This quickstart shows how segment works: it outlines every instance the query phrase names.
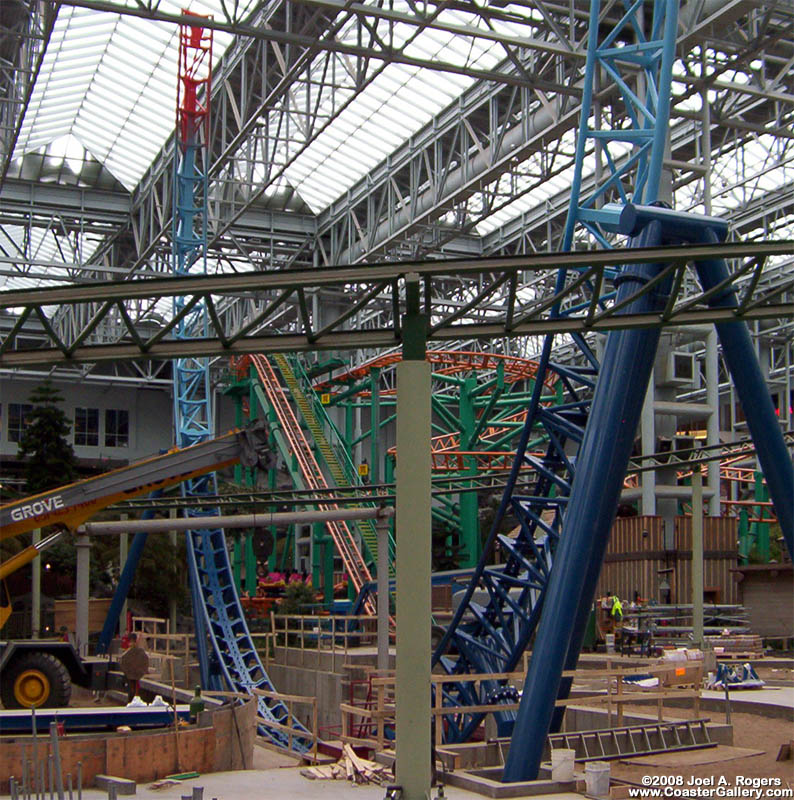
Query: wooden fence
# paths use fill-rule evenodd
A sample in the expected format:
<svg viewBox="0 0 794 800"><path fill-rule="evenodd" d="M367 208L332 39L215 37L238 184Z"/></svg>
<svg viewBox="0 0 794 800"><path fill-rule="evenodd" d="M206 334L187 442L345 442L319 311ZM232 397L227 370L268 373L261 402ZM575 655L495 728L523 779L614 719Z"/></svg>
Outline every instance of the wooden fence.
<svg viewBox="0 0 794 800"><path fill-rule="evenodd" d="M703 674L701 662L684 662L624 669L608 667L602 670L565 671L563 677L573 677L578 682L587 681L591 693L556 701L557 706L586 706L607 707L608 726L612 727L614 713L617 727L623 726L625 704L656 704L658 720L663 721L665 701L692 700L693 718L698 719L700 715L700 690ZM342 716L342 742L351 744L368 746L377 751L383 750L389 740L385 731L395 725L395 679L393 671L383 672L373 671L370 679L375 699L365 707L342 702L340 709ZM474 683L477 689L482 681L505 680L517 688L523 685L525 671L499 674L431 675L431 684L434 688L431 714L436 723L434 727L435 746L442 746L443 730L442 718L446 715L457 714L491 713L518 709L519 703L497 703L472 706L444 706L441 686L456 683ZM658 686L647 688L624 682L624 677L646 675L658 678Z"/></svg>

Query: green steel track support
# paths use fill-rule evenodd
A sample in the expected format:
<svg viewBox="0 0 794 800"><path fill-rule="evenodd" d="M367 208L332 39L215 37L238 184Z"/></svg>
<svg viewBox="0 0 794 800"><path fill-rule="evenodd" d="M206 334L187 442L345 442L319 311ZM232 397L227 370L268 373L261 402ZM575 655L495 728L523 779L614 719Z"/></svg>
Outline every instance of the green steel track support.
<svg viewBox="0 0 794 800"><path fill-rule="evenodd" d="M460 524L460 541L463 547L461 563L461 567L475 567L481 555L481 547L479 523L478 500L476 493L467 492L459 494ZM477 384L476 377L470 376L464 380L460 390L459 403L460 431L460 444L462 450L474 450L478 426L473 403L473 398ZM466 456L463 461L466 465L465 474L476 478L478 470L476 460L470 456Z"/></svg>
<svg viewBox="0 0 794 800"><path fill-rule="evenodd" d="M379 443L380 417L380 368L373 368L370 373L371 408L370 431L370 482L377 485L380 481L380 466Z"/></svg>
<svg viewBox="0 0 794 800"><path fill-rule="evenodd" d="M320 400L316 397L308 398L307 392L314 394L310 387L304 392L295 370L286 356L277 353L272 358L290 392L303 421L313 437L317 451L337 486L351 486L361 482L353 467L352 462L343 466L337 450L332 447L325 433L324 427L318 418L318 412L325 416L324 422L331 425L321 404L312 400ZM355 522L355 527L358 531L371 563L376 565L377 557L377 531L375 526L369 519ZM390 576L394 576L394 545L392 540L389 547L390 553L388 569Z"/></svg>
<svg viewBox="0 0 794 800"><path fill-rule="evenodd" d="M771 557L770 546L770 523L761 521L753 523L755 544L760 563L769 563ZM754 475L754 499L760 503L765 503L769 501L769 490L763 478L763 473L757 470ZM758 505L758 518L763 520L765 512L765 505Z"/></svg>

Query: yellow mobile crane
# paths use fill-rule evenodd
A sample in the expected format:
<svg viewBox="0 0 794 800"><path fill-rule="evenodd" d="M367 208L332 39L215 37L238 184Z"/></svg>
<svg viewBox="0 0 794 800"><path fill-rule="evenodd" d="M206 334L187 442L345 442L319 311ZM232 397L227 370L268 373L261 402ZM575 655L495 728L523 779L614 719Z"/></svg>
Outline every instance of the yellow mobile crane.
<svg viewBox="0 0 794 800"><path fill-rule="evenodd" d="M264 426L255 425L183 449L179 449L49 491L0 506L0 541L46 526L58 526L60 530L4 561L0 561L0 630L5 625L12 612L11 600L4 578L29 563L61 537L66 530L75 530L99 511L117 502L167 487L236 463L249 467L266 466L269 453ZM46 640L0 641L0 697L5 708L62 706L68 703L72 683L92 688L103 688L108 661L81 659L71 643Z"/></svg>

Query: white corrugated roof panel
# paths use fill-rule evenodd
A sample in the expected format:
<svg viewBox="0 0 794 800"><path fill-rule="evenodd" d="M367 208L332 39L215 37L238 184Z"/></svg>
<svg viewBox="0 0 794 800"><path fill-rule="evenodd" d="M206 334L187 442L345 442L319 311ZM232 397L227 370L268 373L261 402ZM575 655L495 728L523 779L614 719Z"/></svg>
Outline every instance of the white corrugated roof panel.
<svg viewBox="0 0 794 800"><path fill-rule="evenodd" d="M15 159L37 150L62 136L73 136L131 192L174 129L178 43L178 27L173 24L61 5L13 155ZM198 14L221 16L221 0L189 3L190 10ZM213 57L218 60L233 37L217 30L214 34ZM164 0L158 6L162 12L179 14L184 3ZM240 11L252 8L255 0L248 0Z"/></svg>

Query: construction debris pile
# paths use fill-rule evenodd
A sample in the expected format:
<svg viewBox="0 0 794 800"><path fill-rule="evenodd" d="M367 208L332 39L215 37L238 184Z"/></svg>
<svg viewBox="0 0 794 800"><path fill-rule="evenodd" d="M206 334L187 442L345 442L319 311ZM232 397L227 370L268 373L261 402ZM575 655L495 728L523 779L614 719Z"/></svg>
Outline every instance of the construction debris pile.
<svg viewBox="0 0 794 800"><path fill-rule="evenodd" d="M365 784L383 785L392 782L393 774L387 766L359 757L349 744L344 744L343 755L335 764L321 765L301 769L300 774L312 780L319 779L333 780L344 779L358 785Z"/></svg>

